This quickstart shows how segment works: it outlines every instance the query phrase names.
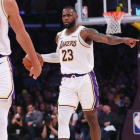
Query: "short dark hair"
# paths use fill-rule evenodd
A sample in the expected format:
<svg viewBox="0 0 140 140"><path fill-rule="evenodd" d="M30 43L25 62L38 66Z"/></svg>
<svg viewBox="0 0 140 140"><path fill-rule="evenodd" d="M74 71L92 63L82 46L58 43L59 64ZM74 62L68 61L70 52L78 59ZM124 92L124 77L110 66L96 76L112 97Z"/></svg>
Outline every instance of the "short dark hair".
<svg viewBox="0 0 140 140"><path fill-rule="evenodd" d="M77 13L76 9L74 7L70 6L65 6L67 7L63 8L63 10L66 9L71 9L76 13Z"/></svg>
<svg viewBox="0 0 140 140"><path fill-rule="evenodd" d="M30 103L26 105L28 106L27 107L31 105L31 106L35 107L34 103Z"/></svg>

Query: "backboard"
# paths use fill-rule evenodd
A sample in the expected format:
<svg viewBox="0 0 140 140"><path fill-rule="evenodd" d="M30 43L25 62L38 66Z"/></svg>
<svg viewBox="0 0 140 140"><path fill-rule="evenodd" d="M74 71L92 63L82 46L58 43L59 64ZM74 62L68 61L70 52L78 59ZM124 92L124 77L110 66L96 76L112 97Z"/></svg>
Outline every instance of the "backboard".
<svg viewBox="0 0 140 140"><path fill-rule="evenodd" d="M116 9L120 11L120 10L125 12L125 15L122 20L121 23L129 23L140 22L140 0L105 0L77 0L77 2L75 6L76 9L79 17L78 18L78 24L85 25L95 25L106 24L105 18L103 17L103 13L106 12L112 11L116 11Z"/></svg>

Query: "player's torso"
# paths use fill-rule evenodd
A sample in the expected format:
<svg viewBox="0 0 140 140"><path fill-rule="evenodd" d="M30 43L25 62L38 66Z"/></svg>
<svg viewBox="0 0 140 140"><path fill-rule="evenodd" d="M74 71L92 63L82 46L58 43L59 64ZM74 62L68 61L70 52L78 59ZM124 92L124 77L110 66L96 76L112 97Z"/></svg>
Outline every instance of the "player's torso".
<svg viewBox="0 0 140 140"><path fill-rule="evenodd" d="M61 69L62 74L70 74L75 73L82 74L90 72L92 70L93 70L94 61L93 58L93 44L89 45L84 42L80 36L80 33L83 28L86 28L83 26L79 26L76 31L69 35L66 35L66 29L62 31L59 38L57 51L58 51L60 59Z"/></svg>
<svg viewBox="0 0 140 140"><path fill-rule="evenodd" d="M3 1L5 0L0 0L0 54L3 55L10 55L11 51L10 47L10 43L8 35L8 16L5 11Z"/></svg>

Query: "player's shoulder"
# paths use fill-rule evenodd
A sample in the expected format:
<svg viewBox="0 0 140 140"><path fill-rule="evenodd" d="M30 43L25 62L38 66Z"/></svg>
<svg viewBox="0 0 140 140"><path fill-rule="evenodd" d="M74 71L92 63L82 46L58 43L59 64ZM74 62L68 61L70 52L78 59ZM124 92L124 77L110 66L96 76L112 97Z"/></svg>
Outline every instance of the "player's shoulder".
<svg viewBox="0 0 140 140"><path fill-rule="evenodd" d="M57 33L55 40L58 45L58 40L60 39L62 32L63 31L61 31Z"/></svg>
<svg viewBox="0 0 140 140"><path fill-rule="evenodd" d="M93 28L88 28L86 27L82 29L81 32L81 33L86 34L95 34L99 32L97 30Z"/></svg>
<svg viewBox="0 0 140 140"><path fill-rule="evenodd" d="M81 29L87 28L85 26L81 25L77 26Z"/></svg>
<svg viewBox="0 0 140 140"><path fill-rule="evenodd" d="M57 33L57 36L60 36L62 32L63 31L61 31Z"/></svg>
<svg viewBox="0 0 140 140"><path fill-rule="evenodd" d="M84 29L85 28L87 27L80 25L78 26L77 27L76 31L80 31Z"/></svg>
<svg viewBox="0 0 140 140"><path fill-rule="evenodd" d="M61 31L57 33L56 38L58 38L58 40L61 36L63 31Z"/></svg>

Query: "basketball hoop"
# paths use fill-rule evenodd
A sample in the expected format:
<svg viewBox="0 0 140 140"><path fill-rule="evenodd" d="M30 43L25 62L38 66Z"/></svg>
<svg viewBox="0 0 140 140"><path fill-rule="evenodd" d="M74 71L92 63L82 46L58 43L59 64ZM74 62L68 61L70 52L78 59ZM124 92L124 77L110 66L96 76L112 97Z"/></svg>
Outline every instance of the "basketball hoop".
<svg viewBox="0 0 140 140"><path fill-rule="evenodd" d="M122 19L125 14L126 13L121 11L119 12L115 11L117 12L109 12L103 13L103 15L105 18L107 23L107 27L106 34L110 34L121 33L121 25L120 27L121 21Z"/></svg>

